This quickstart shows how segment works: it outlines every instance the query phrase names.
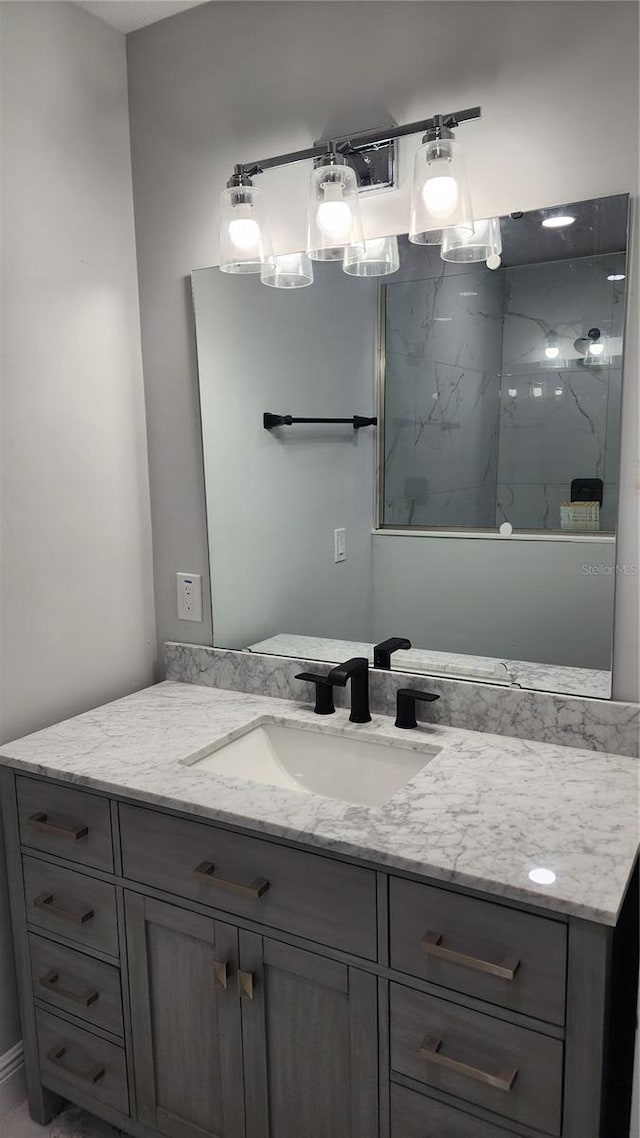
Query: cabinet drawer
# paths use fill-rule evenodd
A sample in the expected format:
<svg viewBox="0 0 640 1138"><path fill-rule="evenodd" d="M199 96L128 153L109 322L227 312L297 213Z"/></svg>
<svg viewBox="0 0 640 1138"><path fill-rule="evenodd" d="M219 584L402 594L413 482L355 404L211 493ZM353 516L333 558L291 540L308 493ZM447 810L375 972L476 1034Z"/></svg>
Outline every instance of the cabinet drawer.
<svg viewBox="0 0 640 1138"><path fill-rule="evenodd" d="M512 1132L499 1127L400 1086L391 1084L391 1138L517 1138Z"/></svg>
<svg viewBox="0 0 640 1138"><path fill-rule="evenodd" d="M138 807L120 806L122 854L125 876L158 888L372 960L377 957L375 872L196 822L181 820Z"/></svg>
<svg viewBox="0 0 640 1138"><path fill-rule="evenodd" d="M556 921L513 910L501 905L396 878L390 878L390 949L393 968L434 983L543 1020L563 1025L565 1010L566 926Z"/></svg>
<svg viewBox="0 0 640 1138"><path fill-rule="evenodd" d="M563 1046L560 1041L434 997L391 984L391 1064L394 1071L487 1109L506 1118L555 1135L560 1134L562 1086Z"/></svg>
<svg viewBox="0 0 640 1138"><path fill-rule="evenodd" d="M29 924L58 934L88 948L95 948L114 956L118 955L116 904L114 886L68 869L25 856L23 860L26 912Z"/></svg>
<svg viewBox="0 0 640 1138"><path fill-rule="evenodd" d="M109 872L114 872L109 804L107 800L81 791L19 776L16 780L17 798L21 841L23 845Z"/></svg>
<svg viewBox="0 0 640 1138"><path fill-rule="evenodd" d="M96 1025L120 1037L123 1033L121 985L119 969L49 940L30 933L29 940L31 969L34 997L63 1010L85 1021L90 1025Z"/></svg>
<svg viewBox="0 0 640 1138"><path fill-rule="evenodd" d="M41 1010L36 1011L39 1058L42 1082L74 1100L74 1089L79 1091L97 1101L107 1104L125 1114L129 1114L129 1106L125 1058L122 1048Z"/></svg>

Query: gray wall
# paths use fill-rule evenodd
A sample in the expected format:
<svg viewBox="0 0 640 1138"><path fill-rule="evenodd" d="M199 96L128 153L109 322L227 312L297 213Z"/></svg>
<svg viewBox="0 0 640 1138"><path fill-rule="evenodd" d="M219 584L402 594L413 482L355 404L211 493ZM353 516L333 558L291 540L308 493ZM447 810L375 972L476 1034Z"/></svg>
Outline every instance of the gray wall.
<svg viewBox="0 0 640 1138"><path fill-rule="evenodd" d="M627 3L554 3L552 35L538 3L209 3L128 36L132 147L153 519L158 637L211 643L209 616L201 626L176 620L175 571L182 569L208 574L202 465L192 325L185 279L192 268L218 263L218 196L235 162L307 145L331 124L349 130L368 126L389 116L407 122L438 110L482 104L483 119L462 129L477 214L483 216L637 189L637 7ZM265 174L260 181L270 198L273 230L281 252L304 244L304 208L308 168L302 165ZM364 202L366 234L405 230L412 163L416 137L400 146L400 191ZM628 696L636 689L637 643L626 616L634 596L624 581L618 590L620 638L618 696ZM625 526L633 525L633 428L627 425ZM609 161L584 139L607 136ZM627 354L628 374L637 375L637 356ZM598 43L598 69L587 66Z"/></svg>
<svg viewBox="0 0 640 1138"><path fill-rule="evenodd" d="M2 623L0 743L150 683L153 674L154 632L150 521L132 205L124 37L72 3L1 3L2 35L3 260ZM0 1055L19 1039L5 891L0 885Z"/></svg>
<svg viewBox="0 0 640 1138"><path fill-rule="evenodd" d="M373 536L373 638L380 639L389 635L409 635L415 647L606 670L610 669L614 587L615 546L612 541L592 543L572 541L413 537L379 534Z"/></svg>
<svg viewBox="0 0 640 1138"><path fill-rule="evenodd" d="M314 286L290 292L263 286L257 277L229 276L214 268L194 273L194 287L212 580L214 584L213 620L215 644L238 649L279 632L329 636L368 639L371 618L371 531L373 519L374 430L340 426L293 426L267 433L261 424L264 410L301 416L341 417L373 414L377 282L353 279L342 272L341 264L318 264ZM346 528L347 561L334 562L334 528Z"/></svg>

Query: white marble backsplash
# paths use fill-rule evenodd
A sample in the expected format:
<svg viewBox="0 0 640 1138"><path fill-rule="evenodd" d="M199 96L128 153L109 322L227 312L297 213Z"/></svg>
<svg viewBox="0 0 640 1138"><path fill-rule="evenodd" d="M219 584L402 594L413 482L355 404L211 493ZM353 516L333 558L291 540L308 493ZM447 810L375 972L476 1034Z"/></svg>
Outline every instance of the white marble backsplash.
<svg viewBox="0 0 640 1138"><path fill-rule="evenodd" d="M438 693L441 699L425 708L420 704L416 714L427 721L464 729L635 757L639 756L640 707L636 704L514 689L445 678L370 669L370 694L372 710L380 714L394 715L396 693L399 687L416 687ZM313 661L170 642L165 645L166 677L170 681L196 684L284 699L313 701L313 687L294 678L301 671L327 673L330 665ZM348 691L335 689L335 703L345 707L349 699Z"/></svg>

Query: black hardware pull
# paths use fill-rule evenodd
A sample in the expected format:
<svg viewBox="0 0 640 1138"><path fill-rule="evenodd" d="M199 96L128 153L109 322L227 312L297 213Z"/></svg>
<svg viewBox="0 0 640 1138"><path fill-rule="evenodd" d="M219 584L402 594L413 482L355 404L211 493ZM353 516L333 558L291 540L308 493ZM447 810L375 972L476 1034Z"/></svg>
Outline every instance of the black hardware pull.
<svg viewBox="0 0 640 1138"><path fill-rule="evenodd" d="M295 417L289 414L280 415L266 411L263 416L263 425L266 430L270 430L276 427L290 426L296 424L350 424L355 431L366 426L377 426L377 417L367 417L355 414L351 417L345 418Z"/></svg>

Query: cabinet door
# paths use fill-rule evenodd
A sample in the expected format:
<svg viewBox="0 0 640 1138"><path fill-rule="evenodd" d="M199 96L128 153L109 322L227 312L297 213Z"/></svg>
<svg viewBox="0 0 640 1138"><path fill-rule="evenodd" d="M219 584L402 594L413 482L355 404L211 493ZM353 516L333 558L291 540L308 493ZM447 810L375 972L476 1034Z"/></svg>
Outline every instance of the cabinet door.
<svg viewBox="0 0 640 1138"><path fill-rule="evenodd" d="M241 931L239 987L242 999L247 1138L376 1138L378 1131L377 985L374 977L330 959Z"/></svg>
<svg viewBox="0 0 640 1138"><path fill-rule="evenodd" d="M236 928L136 894L125 893L137 1107L140 1120L169 1138L244 1138L244 1116L240 1009L236 980L238 948Z"/></svg>

